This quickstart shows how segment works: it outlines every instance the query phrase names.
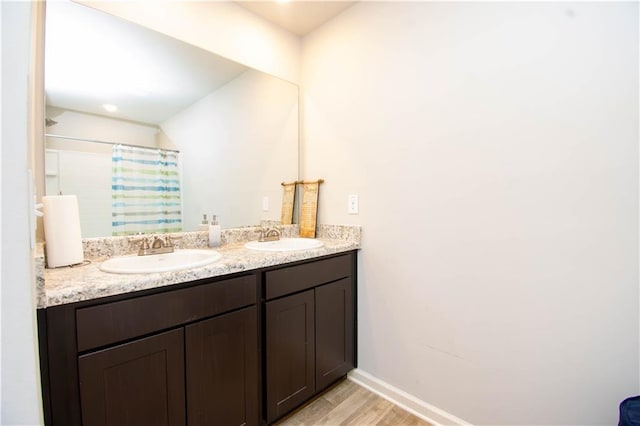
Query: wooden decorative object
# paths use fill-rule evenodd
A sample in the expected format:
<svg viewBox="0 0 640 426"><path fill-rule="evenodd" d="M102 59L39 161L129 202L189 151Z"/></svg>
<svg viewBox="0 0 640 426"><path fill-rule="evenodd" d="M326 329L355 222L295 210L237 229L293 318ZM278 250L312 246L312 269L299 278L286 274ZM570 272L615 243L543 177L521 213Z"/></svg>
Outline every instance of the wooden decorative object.
<svg viewBox="0 0 640 426"><path fill-rule="evenodd" d="M283 194L281 216L281 224L286 225L292 224L295 195L295 192L297 181L294 181L289 183L282 182L281 184L283 187Z"/></svg>
<svg viewBox="0 0 640 426"><path fill-rule="evenodd" d="M316 181L299 181L298 183L303 184L302 200L302 204L300 218L300 237L309 238L315 238L318 202L319 185L325 181L320 179Z"/></svg>

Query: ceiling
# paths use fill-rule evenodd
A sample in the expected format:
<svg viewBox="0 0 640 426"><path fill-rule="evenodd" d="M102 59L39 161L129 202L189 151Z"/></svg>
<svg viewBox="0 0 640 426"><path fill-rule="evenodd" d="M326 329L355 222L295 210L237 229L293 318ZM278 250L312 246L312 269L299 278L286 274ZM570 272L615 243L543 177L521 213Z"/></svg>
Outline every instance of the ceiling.
<svg viewBox="0 0 640 426"><path fill-rule="evenodd" d="M48 106L152 124L160 123L242 73L247 68L206 51L69 0L47 1L45 68L45 89ZM301 0L284 3L273 1L240 1L236 4L295 34L303 36L355 4L355 1L307 1ZM106 112L102 104L115 104L120 110Z"/></svg>
<svg viewBox="0 0 640 426"><path fill-rule="evenodd" d="M207 51L86 6L67 1L47 1L45 63L45 91L48 106L152 124L157 124L176 114L247 70L245 66L228 60ZM118 111L105 111L102 104L112 104L118 106Z"/></svg>
<svg viewBox="0 0 640 426"><path fill-rule="evenodd" d="M271 1L245 1L241 0L236 2L244 8L289 31L300 36L304 36L324 23L341 13L346 9L356 3L355 1L291 1L287 2Z"/></svg>

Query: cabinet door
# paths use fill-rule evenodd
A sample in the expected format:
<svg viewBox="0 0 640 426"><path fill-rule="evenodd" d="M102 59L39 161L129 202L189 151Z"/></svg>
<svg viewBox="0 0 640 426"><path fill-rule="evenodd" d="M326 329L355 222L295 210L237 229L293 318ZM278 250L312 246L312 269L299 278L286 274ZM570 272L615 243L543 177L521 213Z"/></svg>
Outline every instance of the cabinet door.
<svg viewBox="0 0 640 426"><path fill-rule="evenodd" d="M171 331L78 357L82 419L84 425L185 425L184 368L183 329Z"/></svg>
<svg viewBox="0 0 640 426"><path fill-rule="evenodd" d="M266 365L267 421L271 422L296 407L314 394L314 366L315 344L314 315L314 290L304 292L265 303L266 317Z"/></svg>
<svg viewBox="0 0 640 426"><path fill-rule="evenodd" d="M336 282L315 288L316 352L316 391L322 390L354 368L354 312L351 279L343 279Z"/></svg>
<svg viewBox="0 0 640 426"><path fill-rule="evenodd" d="M258 352L257 323L256 307L255 306L187 326L185 338L186 355L187 415L189 425L229 425L258 424L259 415Z"/></svg>

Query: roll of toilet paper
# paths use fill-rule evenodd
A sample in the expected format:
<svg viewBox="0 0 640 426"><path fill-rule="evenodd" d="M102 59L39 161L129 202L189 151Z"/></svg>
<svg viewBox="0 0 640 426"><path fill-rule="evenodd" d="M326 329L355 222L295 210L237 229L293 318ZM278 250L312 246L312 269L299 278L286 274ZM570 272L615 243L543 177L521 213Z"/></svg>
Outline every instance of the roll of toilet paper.
<svg viewBox="0 0 640 426"><path fill-rule="evenodd" d="M51 268L76 264L84 261L81 233L80 221L77 197L74 195L61 195L59 196L43 196L43 214L46 253L47 259L47 266Z"/></svg>

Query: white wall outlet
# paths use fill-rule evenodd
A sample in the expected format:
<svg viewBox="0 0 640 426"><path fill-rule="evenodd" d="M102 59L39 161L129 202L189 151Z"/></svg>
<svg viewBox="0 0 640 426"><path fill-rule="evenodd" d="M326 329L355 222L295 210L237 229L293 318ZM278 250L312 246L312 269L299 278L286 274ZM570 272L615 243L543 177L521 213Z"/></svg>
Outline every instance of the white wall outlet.
<svg viewBox="0 0 640 426"><path fill-rule="evenodd" d="M264 212L269 211L269 198L268 196L264 196L262 202L262 208Z"/></svg>
<svg viewBox="0 0 640 426"><path fill-rule="evenodd" d="M359 212L359 204L358 195L356 194L352 194L348 195L348 202L347 213L350 214L358 214Z"/></svg>

